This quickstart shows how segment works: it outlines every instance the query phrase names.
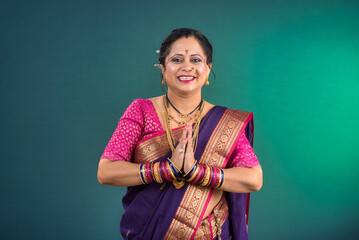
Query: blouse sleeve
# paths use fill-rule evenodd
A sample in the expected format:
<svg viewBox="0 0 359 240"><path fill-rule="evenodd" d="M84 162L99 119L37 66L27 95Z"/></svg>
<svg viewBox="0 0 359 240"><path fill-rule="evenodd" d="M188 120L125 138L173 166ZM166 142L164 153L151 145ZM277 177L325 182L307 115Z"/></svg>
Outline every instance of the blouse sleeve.
<svg viewBox="0 0 359 240"><path fill-rule="evenodd" d="M131 160L136 143L142 138L142 133L144 126L144 119L140 99L135 99L131 104L126 110L123 115L120 119L114 133L113 134L100 159L104 158L109 159L113 161L131 161Z"/></svg>
<svg viewBox="0 0 359 240"><path fill-rule="evenodd" d="M237 144L228 162L227 167L227 168L234 167L252 167L257 166L261 167L255 154L253 149L250 144L244 132L240 135Z"/></svg>

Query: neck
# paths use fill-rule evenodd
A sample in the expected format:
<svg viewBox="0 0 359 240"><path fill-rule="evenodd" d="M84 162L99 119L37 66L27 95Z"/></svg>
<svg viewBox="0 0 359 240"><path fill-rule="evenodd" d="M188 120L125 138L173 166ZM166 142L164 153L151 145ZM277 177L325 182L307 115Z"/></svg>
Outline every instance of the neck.
<svg viewBox="0 0 359 240"><path fill-rule="evenodd" d="M177 94L169 89L168 90L168 97L171 102L181 113L186 114L190 113L193 109L197 107L201 100L201 92L199 92L195 94L189 95L185 95Z"/></svg>

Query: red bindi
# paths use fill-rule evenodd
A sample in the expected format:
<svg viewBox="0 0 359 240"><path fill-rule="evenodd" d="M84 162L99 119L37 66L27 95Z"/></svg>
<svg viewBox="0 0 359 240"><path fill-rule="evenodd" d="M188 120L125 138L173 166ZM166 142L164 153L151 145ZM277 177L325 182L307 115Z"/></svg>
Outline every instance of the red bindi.
<svg viewBox="0 0 359 240"><path fill-rule="evenodd" d="M188 54L188 51L190 50L185 50L186 54Z"/></svg>

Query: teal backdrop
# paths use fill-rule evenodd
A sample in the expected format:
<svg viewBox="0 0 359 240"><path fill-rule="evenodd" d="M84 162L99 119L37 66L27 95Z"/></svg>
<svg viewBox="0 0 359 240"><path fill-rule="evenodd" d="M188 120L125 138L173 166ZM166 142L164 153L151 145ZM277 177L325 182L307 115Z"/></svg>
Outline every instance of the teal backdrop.
<svg viewBox="0 0 359 240"><path fill-rule="evenodd" d="M264 184L261 190L252 194L249 222L249 235L251 240L306 239L359 239L359 196L358 192L359 128L359 2L346 0L207 1L102 1L2 0L0 4L0 40L1 172L0 239L119 239L119 223L123 210L121 200L126 188L100 185L97 181L97 167L99 159L125 109L135 98L148 98L162 94L159 70L153 66L162 40L173 28L188 27L198 29L208 36L214 47L214 68L217 78L202 90L204 98L214 104L254 112L255 128L254 149L264 170Z"/></svg>

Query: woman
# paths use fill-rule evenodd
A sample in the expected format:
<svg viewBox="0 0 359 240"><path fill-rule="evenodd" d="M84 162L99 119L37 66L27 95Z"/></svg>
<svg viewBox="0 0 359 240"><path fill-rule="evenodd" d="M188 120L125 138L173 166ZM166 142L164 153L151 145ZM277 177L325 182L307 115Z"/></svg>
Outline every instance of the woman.
<svg viewBox="0 0 359 240"><path fill-rule="evenodd" d="M251 145L253 137L253 128L252 113L215 106L203 100L201 96L202 87L209 84L208 77L212 68L212 46L204 35L193 29L184 28L173 30L164 40L159 51L158 66L162 69L162 84L168 84L168 91L166 95L148 99L137 99L130 105L121 118L117 127L101 158L98 170L99 183L117 186L127 186L128 190L123 199L125 211L120 223L121 233L126 239L249 239L246 226L250 191L259 191L262 185L262 171Z"/></svg>

